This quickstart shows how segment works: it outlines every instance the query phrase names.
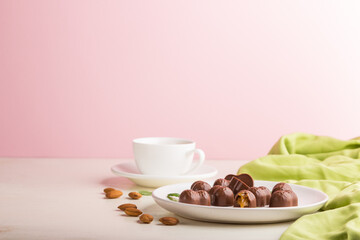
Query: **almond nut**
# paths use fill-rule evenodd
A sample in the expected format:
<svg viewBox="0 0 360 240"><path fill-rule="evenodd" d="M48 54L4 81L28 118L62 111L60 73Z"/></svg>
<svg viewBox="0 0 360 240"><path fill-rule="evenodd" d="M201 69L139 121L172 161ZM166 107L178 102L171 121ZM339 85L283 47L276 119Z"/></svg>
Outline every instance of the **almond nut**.
<svg viewBox="0 0 360 240"><path fill-rule="evenodd" d="M141 222L146 223L148 224L152 222L154 218L153 217L152 215L148 214L144 214L140 216L139 219Z"/></svg>
<svg viewBox="0 0 360 240"><path fill-rule="evenodd" d="M138 199L142 197L142 195L140 193L136 192L131 192L127 195L131 198L134 199Z"/></svg>
<svg viewBox="0 0 360 240"><path fill-rule="evenodd" d="M106 198L112 199L117 198L118 198L124 194L119 190L113 190L106 193Z"/></svg>
<svg viewBox="0 0 360 240"><path fill-rule="evenodd" d="M106 193L112 191L116 189L112 188L105 188L103 191Z"/></svg>
<svg viewBox="0 0 360 240"><path fill-rule="evenodd" d="M119 209L123 211L127 208L136 208L138 207L134 204L128 203L127 204L123 204L118 206Z"/></svg>
<svg viewBox="0 0 360 240"><path fill-rule="evenodd" d="M175 225L179 223L179 220L177 218L173 217L163 217L159 219L160 222L165 225Z"/></svg>
<svg viewBox="0 0 360 240"><path fill-rule="evenodd" d="M142 214L142 211L138 210L140 209L134 208L127 208L123 211L129 216L134 216L136 217Z"/></svg>

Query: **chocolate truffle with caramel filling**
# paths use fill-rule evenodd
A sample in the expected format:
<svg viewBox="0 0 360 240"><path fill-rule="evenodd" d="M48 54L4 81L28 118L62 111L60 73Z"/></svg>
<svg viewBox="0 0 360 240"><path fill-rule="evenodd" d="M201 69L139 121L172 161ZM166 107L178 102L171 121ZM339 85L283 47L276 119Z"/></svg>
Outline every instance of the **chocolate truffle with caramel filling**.
<svg viewBox="0 0 360 240"><path fill-rule="evenodd" d="M236 194L234 203L234 207L247 208L255 208L257 205L256 198L254 194L251 191L247 190L241 190L240 192Z"/></svg>

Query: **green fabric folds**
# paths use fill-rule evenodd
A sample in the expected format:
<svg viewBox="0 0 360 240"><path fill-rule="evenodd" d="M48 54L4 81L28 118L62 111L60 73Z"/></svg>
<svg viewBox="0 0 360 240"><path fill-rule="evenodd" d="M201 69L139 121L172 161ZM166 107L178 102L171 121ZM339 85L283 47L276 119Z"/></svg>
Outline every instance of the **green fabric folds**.
<svg viewBox="0 0 360 240"><path fill-rule="evenodd" d="M274 145L267 156L255 160L242 166L237 173L249 173L257 180L283 181L306 186L321 190L329 196L329 200L319 212L301 217L292 224L282 235L280 239L360 239L360 138L344 141L329 137L310 135L312 134L296 133L281 137L279 141Z"/></svg>

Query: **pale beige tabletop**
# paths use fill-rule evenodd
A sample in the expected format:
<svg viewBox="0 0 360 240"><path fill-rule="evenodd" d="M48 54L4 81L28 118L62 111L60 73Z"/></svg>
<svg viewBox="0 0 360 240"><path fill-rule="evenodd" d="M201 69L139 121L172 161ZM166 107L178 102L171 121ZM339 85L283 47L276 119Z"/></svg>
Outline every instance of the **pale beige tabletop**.
<svg viewBox="0 0 360 240"><path fill-rule="evenodd" d="M252 239L278 239L292 222L271 224L249 225L208 223L191 220L179 217L180 224L175 226L165 226L158 223L159 218L165 216L175 216L158 206L153 200L151 196L144 196L139 200L130 200L126 197L128 192L135 190L152 190L134 184L128 179L111 174L110 167L125 160L111 159L18 159L0 158L0 239L34 239L38 240L67 239L83 240L88 239L140 239L196 239L217 240L226 238L251 240ZM116 208L119 204L133 202L144 212L154 216L154 221L149 225L137 223L138 218L125 216ZM229 173L234 173L245 161L207 160L206 164L216 167L219 171L218 177L223 177ZM113 187L121 189L125 194L119 199L105 199L102 190L106 187Z"/></svg>

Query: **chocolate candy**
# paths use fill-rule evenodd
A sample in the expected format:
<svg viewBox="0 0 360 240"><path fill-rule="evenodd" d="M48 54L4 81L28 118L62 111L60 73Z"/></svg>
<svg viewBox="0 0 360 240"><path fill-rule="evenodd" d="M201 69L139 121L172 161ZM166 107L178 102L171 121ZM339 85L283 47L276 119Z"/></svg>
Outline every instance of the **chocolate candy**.
<svg viewBox="0 0 360 240"><path fill-rule="evenodd" d="M205 205L211 206L211 198L208 192L204 190L195 191L190 189L191 190L185 190L180 194L179 198L179 202L190 204Z"/></svg>
<svg viewBox="0 0 360 240"><path fill-rule="evenodd" d="M270 203L270 207L286 207L297 206L297 198L296 194L292 191L288 190L278 190L274 192L273 192L271 196Z"/></svg>
<svg viewBox="0 0 360 240"><path fill-rule="evenodd" d="M237 176L236 177L245 183L247 186L252 187L254 186L254 181L252 177L248 174L244 173L245 174L241 174Z"/></svg>
<svg viewBox="0 0 360 240"><path fill-rule="evenodd" d="M247 207L248 208L253 208L257 206L257 201L255 196L251 191L247 190L241 190L240 192L236 194L234 203L234 207L238 207L243 208Z"/></svg>
<svg viewBox="0 0 360 240"><path fill-rule="evenodd" d="M210 206L211 204L211 198L208 192L204 190L200 190L196 192L198 193L200 198L199 203L199 205L205 205Z"/></svg>
<svg viewBox="0 0 360 240"><path fill-rule="evenodd" d="M235 176L237 175L232 174L228 174L225 178L226 180L231 181L231 179Z"/></svg>
<svg viewBox="0 0 360 240"><path fill-rule="evenodd" d="M287 190L292 191L292 189L289 184L282 182L281 182L277 184L273 187L272 193L273 193L279 190Z"/></svg>
<svg viewBox="0 0 360 240"><path fill-rule="evenodd" d="M217 186L216 185L228 187L229 185L229 180L223 179L224 178L220 178L215 181L213 186Z"/></svg>
<svg viewBox="0 0 360 240"><path fill-rule="evenodd" d="M265 192L266 196L266 201L265 205L269 205L270 204L271 192L268 188L264 186L261 186L257 188L264 190L263 191Z"/></svg>
<svg viewBox="0 0 360 240"><path fill-rule="evenodd" d="M220 186L218 185L212 188L214 188L214 189L211 196L211 205L216 206L233 206L234 202L234 196L233 191L229 188L224 186Z"/></svg>
<svg viewBox="0 0 360 240"><path fill-rule="evenodd" d="M298 206L298 198L295 192L294 191L290 191L293 196L291 197L293 197L292 206Z"/></svg>
<svg viewBox="0 0 360 240"><path fill-rule="evenodd" d="M179 202L191 204L200 204L200 197L198 193L196 191L192 190L185 190L180 194L179 198Z"/></svg>
<svg viewBox="0 0 360 240"><path fill-rule="evenodd" d="M234 176L230 182L229 184L229 188L233 191L234 195L235 195L242 190L248 190L249 188L250 187L236 176Z"/></svg>
<svg viewBox="0 0 360 240"><path fill-rule="evenodd" d="M201 181L197 181L195 182L191 185L191 189L195 191L202 190L209 191L211 188L210 184L206 183L208 182Z"/></svg>
<svg viewBox="0 0 360 240"><path fill-rule="evenodd" d="M225 179L230 181L231 183L231 180L235 177L236 177L245 183L247 186L252 187L254 186L254 182L252 178L249 174L243 173L245 174L233 175L235 174L230 174L225 177Z"/></svg>
<svg viewBox="0 0 360 240"><path fill-rule="evenodd" d="M251 192L255 195L256 199L256 206L259 207L265 207L263 206L267 205L267 191L265 189L258 187L252 187L248 190Z"/></svg>
<svg viewBox="0 0 360 240"><path fill-rule="evenodd" d="M210 196L212 196L215 190L219 188L220 187L222 187L220 185L216 185L212 187L209 191Z"/></svg>

